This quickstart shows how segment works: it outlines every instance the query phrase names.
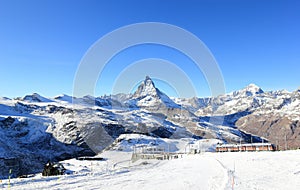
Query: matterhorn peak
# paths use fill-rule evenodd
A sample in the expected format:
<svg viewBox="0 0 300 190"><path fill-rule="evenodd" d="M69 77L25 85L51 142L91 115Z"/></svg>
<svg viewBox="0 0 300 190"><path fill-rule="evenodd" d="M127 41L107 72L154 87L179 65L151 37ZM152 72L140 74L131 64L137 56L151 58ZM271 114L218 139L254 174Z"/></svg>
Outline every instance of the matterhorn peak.
<svg viewBox="0 0 300 190"><path fill-rule="evenodd" d="M144 107L159 107L162 105L166 105L164 106L171 107L175 108L180 107L175 103L165 94L155 87L154 83L150 77L148 76L146 76L145 80L141 83L136 91L133 95L133 98L138 99L137 106Z"/></svg>
<svg viewBox="0 0 300 190"><path fill-rule="evenodd" d="M153 81L152 80L149 76L146 76L145 80L141 83L136 91L133 96L137 98L137 97L152 96L157 96L158 92L158 91L155 86Z"/></svg>
<svg viewBox="0 0 300 190"><path fill-rule="evenodd" d="M147 86L151 86L155 88L154 81L153 83L152 79L148 76L147 75L144 81L145 85Z"/></svg>

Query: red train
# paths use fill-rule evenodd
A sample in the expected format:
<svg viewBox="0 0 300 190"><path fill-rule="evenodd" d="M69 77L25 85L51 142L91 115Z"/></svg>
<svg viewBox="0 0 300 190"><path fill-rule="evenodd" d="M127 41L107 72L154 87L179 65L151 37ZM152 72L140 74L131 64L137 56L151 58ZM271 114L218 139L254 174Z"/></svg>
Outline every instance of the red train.
<svg viewBox="0 0 300 190"><path fill-rule="evenodd" d="M276 146L270 143L252 143L250 144L225 144L217 145L216 148L216 152L237 152L254 151L274 151L276 150Z"/></svg>

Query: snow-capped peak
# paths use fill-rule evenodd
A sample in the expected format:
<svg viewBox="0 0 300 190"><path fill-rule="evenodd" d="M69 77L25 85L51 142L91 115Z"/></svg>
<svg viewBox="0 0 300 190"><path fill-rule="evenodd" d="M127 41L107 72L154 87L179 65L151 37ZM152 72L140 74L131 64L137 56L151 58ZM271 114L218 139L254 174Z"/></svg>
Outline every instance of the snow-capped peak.
<svg viewBox="0 0 300 190"><path fill-rule="evenodd" d="M260 94L264 92L260 87L252 83L248 85L244 90L246 90L247 95L251 93L251 95L258 94Z"/></svg>
<svg viewBox="0 0 300 190"><path fill-rule="evenodd" d="M252 96L258 94L264 93L264 92L260 87L255 84L252 83L250 84L244 88L240 90L236 91L232 93L235 96Z"/></svg>
<svg viewBox="0 0 300 190"><path fill-rule="evenodd" d="M260 88L260 87L253 83L249 84L246 88L246 89L251 90L256 90L256 91L262 88Z"/></svg>
<svg viewBox="0 0 300 190"><path fill-rule="evenodd" d="M154 83L150 77L148 76L146 76L145 80L142 82L136 91L133 96L133 98L138 100L137 105L142 107L157 106L163 104L169 107L180 107L175 103L165 94L155 87Z"/></svg>
<svg viewBox="0 0 300 190"><path fill-rule="evenodd" d="M146 76L145 80L141 83L137 90L134 94L133 97L136 98L148 96L158 96L158 92L159 93L154 84L152 80L149 76Z"/></svg>
<svg viewBox="0 0 300 190"><path fill-rule="evenodd" d="M33 93L32 95L27 95L22 99L23 101L32 102L51 102L53 101L49 99L42 96L37 93Z"/></svg>

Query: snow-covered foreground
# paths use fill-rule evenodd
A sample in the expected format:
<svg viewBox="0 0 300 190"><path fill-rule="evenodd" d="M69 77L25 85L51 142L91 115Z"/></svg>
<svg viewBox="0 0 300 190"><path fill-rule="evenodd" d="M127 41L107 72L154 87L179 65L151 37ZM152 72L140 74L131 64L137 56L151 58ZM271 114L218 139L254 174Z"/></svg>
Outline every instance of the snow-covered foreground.
<svg viewBox="0 0 300 190"><path fill-rule="evenodd" d="M132 189L202 189L233 189L261 189L265 190L270 189L299 189L300 185L300 151L275 152L259 152L225 153L206 153L194 155L184 155L178 159L161 161L155 160L140 160L134 163L129 162L130 153L115 151L106 152L103 156L111 157L105 161L79 161L74 159L63 162L66 168L73 171L73 174L57 177L43 177L40 175L31 178L21 179L12 179L10 189ZM3 180L0 184L0 188L8 188L8 180Z"/></svg>

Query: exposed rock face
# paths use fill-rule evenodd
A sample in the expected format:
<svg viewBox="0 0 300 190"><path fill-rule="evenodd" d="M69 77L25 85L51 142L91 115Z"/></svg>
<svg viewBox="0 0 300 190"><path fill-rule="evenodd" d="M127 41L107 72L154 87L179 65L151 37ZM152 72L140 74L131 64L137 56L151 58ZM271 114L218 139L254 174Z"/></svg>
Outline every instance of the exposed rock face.
<svg viewBox="0 0 300 190"><path fill-rule="evenodd" d="M64 174L66 170L62 164L58 163L56 163L48 162L44 167L44 169L42 173L43 176L51 176L62 175Z"/></svg>
<svg viewBox="0 0 300 190"><path fill-rule="evenodd" d="M157 110L161 108L180 108L180 106L175 103L165 94L155 87L154 83L153 82L149 76L146 76L146 78L140 85L135 93L133 95L131 99L136 100L136 104L138 107L142 107L148 109L152 109Z"/></svg>
<svg viewBox="0 0 300 190"><path fill-rule="evenodd" d="M15 121L15 119L9 116L9 117L6 118L0 121L0 126L3 127L7 128L11 126L12 126L12 125Z"/></svg>
<svg viewBox="0 0 300 190"><path fill-rule="evenodd" d="M149 76L146 76L145 80L141 83L136 91L133 96L133 98L142 98L146 96L158 97L160 93L160 92L155 86L153 82Z"/></svg>
<svg viewBox="0 0 300 190"><path fill-rule="evenodd" d="M235 127L243 131L254 135L263 137L273 143L279 146L280 149L291 148L300 148L299 119L300 121L300 95L299 90L292 92L284 91L264 92L262 89L255 85L251 84L245 88L238 91L212 98L203 98L183 100L181 99L175 99L176 104L177 103L181 102L184 108L194 112L196 116L203 117L214 115L222 116L224 120L223 125Z"/></svg>
<svg viewBox="0 0 300 190"><path fill-rule="evenodd" d="M13 177L17 177L23 172L19 169L22 167L21 164L20 158L13 157L7 158L0 157L0 167L1 169L0 176L8 176Z"/></svg>
<svg viewBox="0 0 300 190"><path fill-rule="evenodd" d="M267 139L272 143L278 145L278 148L282 150L285 149L294 149L300 147L300 121L294 121L287 117L274 114L260 115L251 114L242 118L237 121L236 125L241 129L250 133L263 137Z"/></svg>
<svg viewBox="0 0 300 190"><path fill-rule="evenodd" d="M21 99L22 101L31 102L52 102L51 100L41 96L42 95L40 95L36 93L35 93L31 95L26 95L25 97Z"/></svg>

